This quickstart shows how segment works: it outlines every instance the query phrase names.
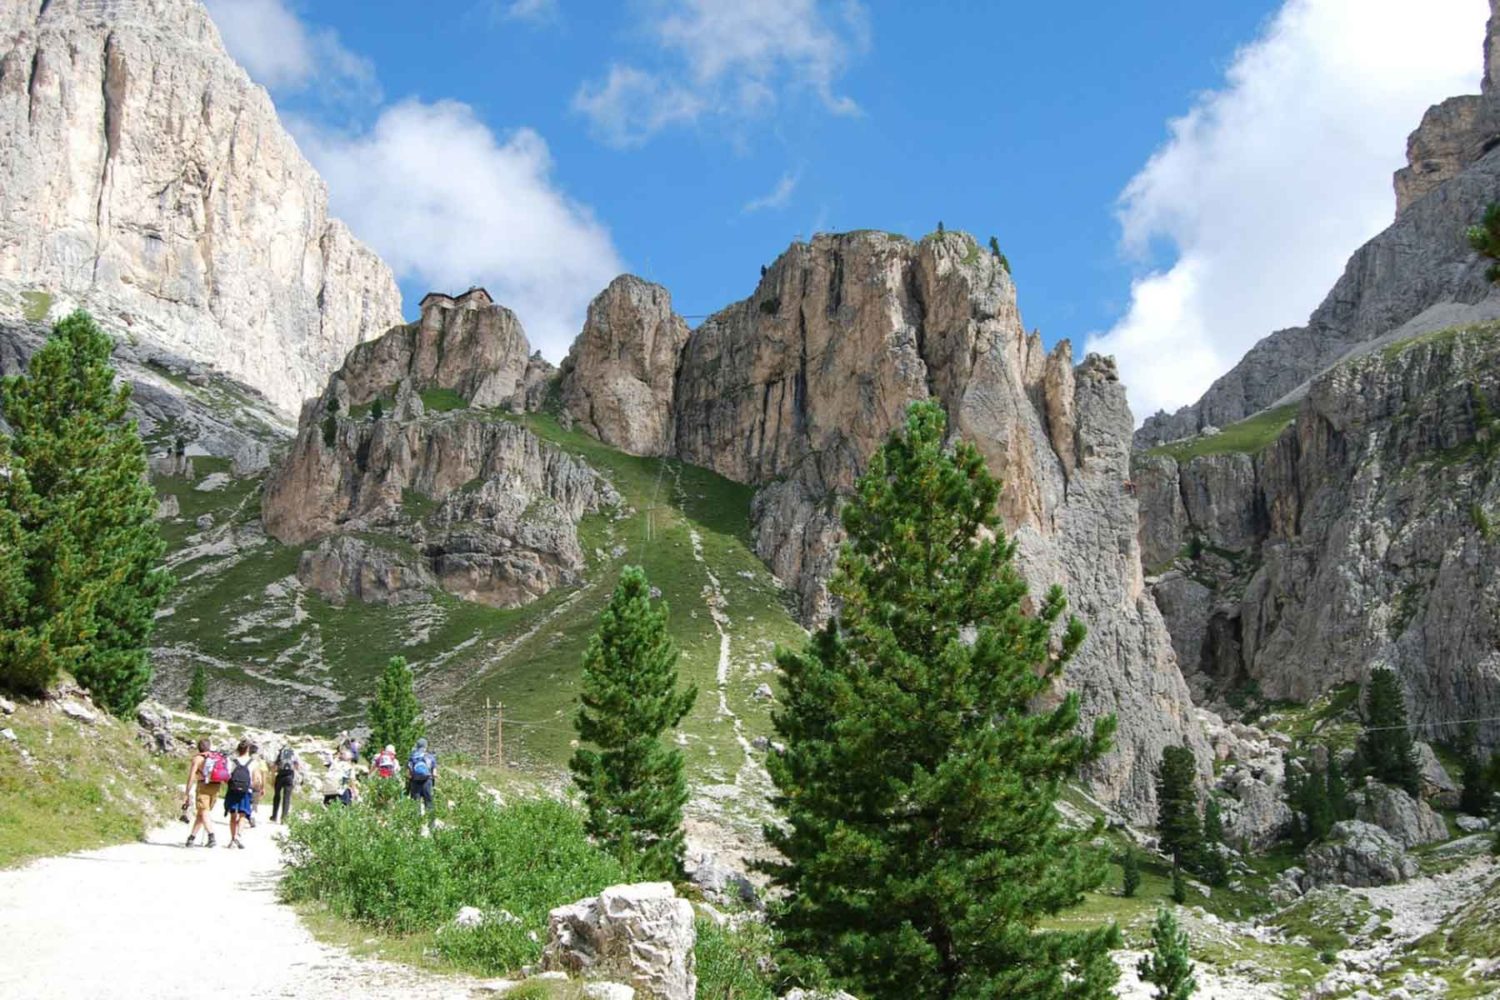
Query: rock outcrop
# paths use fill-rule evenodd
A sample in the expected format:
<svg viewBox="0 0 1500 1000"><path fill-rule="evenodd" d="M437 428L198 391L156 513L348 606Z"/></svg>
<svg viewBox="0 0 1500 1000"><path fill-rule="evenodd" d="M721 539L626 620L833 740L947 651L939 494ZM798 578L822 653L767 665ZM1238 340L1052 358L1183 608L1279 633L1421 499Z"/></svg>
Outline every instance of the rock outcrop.
<svg viewBox="0 0 1500 1000"><path fill-rule="evenodd" d="M768 268L753 296L718 312L690 334L677 362L670 435L657 429L665 393L641 391L651 404L610 415L644 422L637 437L614 428L615 439L670 443L678 458L759 488L751 509L757 552L782 582L797 592L804 620L820 621L830 610L825 584L843 537L837 507L913 400L933 398L945 405L953 432L973 441L1005 484L1000 506L1007 528L1018 539L1020 564L1035 591L1060 583L1091 635L1064 676L1090 718L1113 712L1121 722L1116 748L1090 777L1102 799L1139 819L1152 814L1152 774L1165 744L1188 742L1207 772L1208 756L1157 610L1144 591L1139 563L1136 504L1128 486L1132 420L1112 360L1092 356L1076 367L1066 341L1048 353L1037 334L1024 331L1007 267L963 233L936 234L919 241L867 230L795 244ZM609 337L595 330L575 352L563 378L580 389L618 378L617 357L654 357L666 303L647 310L632 304L649 287L633 281L607 291ZM587 411L580 402L572 411L580 421Z"/></svg>
<svg viewBox="0 0 1500 1000"><path fill-rule="evenodd" d="M613 886L594 897L552 910L549 915L548 940L543 952L543 968L597 980L612 980L630 985L643 1000L694 1000L697 986L694 949L696 940L693 906L677 896L670 882Z"/></svg>
<svg viewBox="0 0 1500 1000"><path fill-rule="evenodd" d="M539 370L515 316L480 294L459 297L427 296L421 323L394 328L384 337L354 349L322 395L305 405L298 437L266 483L261 513L268 533L286 544L303 544L327 536L374 530L407 542L421 559L402 564L347 539L326 542L304 558L300 573L315 590L384 602L415 600L413 591L431 581L462 598L505 607L527 603L559 585L577 583L585 561L577 537L577 522L586 513L619 504L614 488L587 465L552 447L492 408L522 409Z"/></svg>
<svg viewBox="0 0 1500 1000"><path fill-rule="evenodd" d="M326 187L278 121L272 101L227 54L207 13L197 0L2 0L0 79L0 318L42 317L82 305L132 336L221 371L259 390L289 417L315 391L349 347L400 320L400 296L389 269L328 213Z"/></svg>
<svg viewBox="0 0 1500 1000"><path fill-rule="evenodd" d="M361 539L347 536L337 536L326 540L315 549L302 552L296 576L307 587L338 606L349 599L372 604L397 604L420 603L431 600L430 590L436 583L425 569L411 560Z"/></svg>
<svg viewBox="0 0 1500 1000"><path fill-rule="evenodd" d="M1388 885L1414 877L1419 871L1416 861L1406 854L1399 843L1381 828L1359 820L1348 820L1336 824L1325 841L1308 849L1306 856L1307 881L1311 887L1341 884L1356 887Z"/></svg>
<svg viewBox="0 0 1500 1000"><path fill-rule="evenodd" d="M629 275L619 276L591 303L583 329L561 367L560 390L562 404L578 426L609 445L634 455L671 455L675 431L673 407L677 365L690 331L685 321L673 311L668 290Z"/></svg>
<svg viewBox="0 0 1500 1000"><path fill-rule="evenodd" d="M1358 808L1356 818L1379 827L1388 833L1406 849L1448 839L1448 829L1444 820L1426 802L1414 798L1401 789L1370 780L1362 791L1363 799Z"/></svg>
<svg viewBox="0 0 1500 1000"><path fill-rule="evenodd" d="M1194 689L1219 695L1252 682L1265 697L1306 701L1342 683L1362 681L1375 666L1391 666L1403 680L1410 716L1432 739L1452 739L1454 720L1500 716L1500 623L1491 611L1500 599L1500 577L1492 551L1500 508L1500 480L1492 474L1500 420L1500 325L1491 324L1413 339L1342 364L1313 382L1292 423L1273 442L1254 454L1202 455L1181 461L1163 453L1141 457L1135 477L1143 508L1143 558L1175 567L1153 583ZM1480 723L1480 738L1487 747L1500 743L1500 723Z"/></svg>
<svg viewBox="0 0 1500 1000"><path fill-rule="evenodd" d="M1215 382L1198 402L1173 414L1159 413L1148 419L1136 435L1141 448L1190 436L1209 426L1225 427L1299 392L1304 384L1339 361L1379 346L1384 338L1400 339L1460 323L1500 317L1500 299L1484 276L1489 264L1472 252L1465 238L1465 228L1477 223L1500 187L1500 91L1496 85L1494 54L1500 50L1500 0L1491 0L1492 15L1484 44L1485 74L1482 94L1452 98L1430 109L1408 143L1409 164L1396 173L1397 216L1393 224L1356 251L1338 282L1304 326L1276 331L1255 345L1233 369Z"/></svg>

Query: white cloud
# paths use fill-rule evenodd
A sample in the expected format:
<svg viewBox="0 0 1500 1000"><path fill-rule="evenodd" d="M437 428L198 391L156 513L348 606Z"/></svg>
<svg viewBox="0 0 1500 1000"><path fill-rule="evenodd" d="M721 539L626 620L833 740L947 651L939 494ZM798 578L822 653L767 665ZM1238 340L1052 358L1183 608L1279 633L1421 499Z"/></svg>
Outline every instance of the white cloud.
<svg viewBox="0 0 1500 1000"><path fill-rule="evenodd" d="M380 100L372 63L345 48L333 30L306 26L284 0L204 0L229 53L249 72L252 78L274 92L290 93L307 89L315 83L335 96Z"/></svg>
<svg viewBox="0 0 1500 1000"><path fill-rule="evenodd" d="M800 180L800 174L789 172L782 175L772 190L763 195L750 200L741 208L744 215L766 210L780 209L787 206Z"/></svg>
<svg viewBox="0 0 1500 1000"><path fill-rule="evenodd" d="M495 5L496 14L503 19L530 22L536 24L547 24L557 20L560 13L558 0L499 0Z"/></svg>
<svg viewBox="0 0 1500 1000"><path fill-rule="evenodd" d="M1486 6L1483 0L1426 0L1419 15L1409 0L1288 0L1255 41L1237 53L1222 89L1202 95L1187 114L1169 123L1170 138L1131 181L1120 199L1124 248L1142 254L1155 242L1175 250L1175 264L1135 280L1128 312L1109 332L1089 337L1088 349L1117 355L1137 418L1192 402L1256 342L1273 330L1302 323L1338 277L1352 250L1390 223L1394 210L1391 175L1404 161L1405 139L1429 105L1454 94L1477 91Z"/></svg>
<svg viewBox="0 0 1500 1000"><path fill-rule="evenodd" d="M533 346L555 361L562 358L581 326L588 301L623 269L608 232L586 208L566 196L555 183L548 146L539 134L523 127L499 139L465 103L407 100L385 108L369 131L358 134L335 133L304 122L293 125L301 146L328 182L333 210L399 274L438 290L460 290L479 283L519 315Z"/></svg>
<svg viewBox="0 0 1500 1000"><path fill-rule="evenodd" d="M666 0L648 7L643 32L657 49L652 69L614 64L603 81L585 82L576 93L572 106L592 120L600 139L617 146L638 145L668 126L696 122L710 115L741 121L766 114L790 91L809 91L829 112L846 115L860 112L853 98L837 93L836 82L853 58L869 46L867 13L857 0L828 3L817 0Z"/></svg>

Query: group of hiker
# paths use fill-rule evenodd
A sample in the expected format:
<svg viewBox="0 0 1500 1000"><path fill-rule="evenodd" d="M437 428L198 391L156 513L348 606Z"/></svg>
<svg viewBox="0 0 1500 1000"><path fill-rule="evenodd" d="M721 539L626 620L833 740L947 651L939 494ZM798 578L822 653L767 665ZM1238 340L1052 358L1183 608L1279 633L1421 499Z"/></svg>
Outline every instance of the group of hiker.
<svg viewBox="0 0 1500 1000"><path fill-rule="evenodd" d="M273 792L271 823L289 821L294 789L310 779L309 767L289 743L280 748L269 766L254 741L241 739L232 753L214 749L207 738L198 740L183 793L182 818L187 823L190 807L194 814L185 846L194 847L200 829L206 834L205 847L217 846L210 816L222 792L230 827L230 842L225 846L243 849L242 829L256 826L256 811L269 776ZM364 774L373 780L396 780L405 772L407 796L418 801L423 813L431 808L438 761L423 739L418 739L403 767L393 745L388 745L372 759ZM344 735L336 753L322 753L324 770L315 780L324 806L350 806L360 797L360 740Z"/></svg>

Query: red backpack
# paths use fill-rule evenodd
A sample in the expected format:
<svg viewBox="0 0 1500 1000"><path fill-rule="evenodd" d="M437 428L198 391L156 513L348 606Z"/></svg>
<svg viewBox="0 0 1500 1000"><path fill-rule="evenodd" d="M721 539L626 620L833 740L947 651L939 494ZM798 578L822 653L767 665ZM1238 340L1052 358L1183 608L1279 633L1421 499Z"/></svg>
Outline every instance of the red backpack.
<svg viewBox="0 0 1500 1000"><path fill-rule="evenodd" d="M378 776L385 778L393 777L397 775L398 762L396 754L383 752L373 761Z"/></svg>
<svg viewBox="0 0 1500 1000"><path fill-rule="evenodd" d="M229 781L230 777L227 758L223 754L216 751L207 751L204 755L204 761L202 771L202 782L207 783L223 783Z"/></svg>

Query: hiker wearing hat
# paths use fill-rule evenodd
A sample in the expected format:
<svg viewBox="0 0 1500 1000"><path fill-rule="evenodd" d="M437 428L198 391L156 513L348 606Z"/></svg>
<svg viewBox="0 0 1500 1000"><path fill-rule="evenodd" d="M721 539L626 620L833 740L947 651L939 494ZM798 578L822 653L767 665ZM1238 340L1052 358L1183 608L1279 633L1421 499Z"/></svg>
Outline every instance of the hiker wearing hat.
<svg viewBox="0 0 1500 1000"><path fill-rule="evenodd" d="M431 809L437 763L435 755L428 751L426 739L418 739L407 762L408 784L408 796L421 802L423 814Z"/></svg>
<svg viewBox="0 0 1500 1000"><path fill-rule="evenodd" d="M399 760L393 745L386 745L382 751L372 760L371 764L374 775L379 778L396 778L399 773Z"/></svg>

